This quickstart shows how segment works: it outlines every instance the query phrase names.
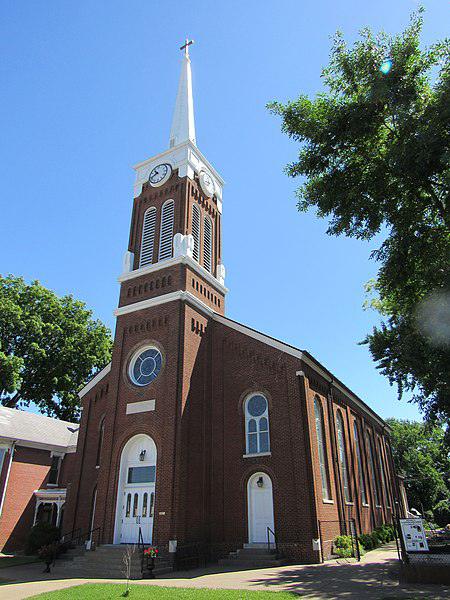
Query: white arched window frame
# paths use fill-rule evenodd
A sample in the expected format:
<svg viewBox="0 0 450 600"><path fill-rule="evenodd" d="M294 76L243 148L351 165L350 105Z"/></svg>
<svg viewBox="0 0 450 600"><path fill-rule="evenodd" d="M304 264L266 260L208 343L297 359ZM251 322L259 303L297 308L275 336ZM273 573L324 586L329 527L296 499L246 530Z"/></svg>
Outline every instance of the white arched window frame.
<svg viewBox="0 0 450 600"><path fill-rule="evenodd" d="M200 228L201 220L200 209L195 203L192 207L192 233L194 241L193 257L198 263L200 260Z"/></svg>
<svg viewBox="0 0 450 600"><path fill-rule="evenodd" d="M245 419L246 441L246 454L252 454L270 453L269 417L267 397L260 393L255 393L248 397L245 402Z"/></svg>
<svg viewBox="0 0 450 600"><path fill-rule="evenodd" d="M358 467L359 481L361 499L362 505L367 505L367 496L365 480L363 468L361 449L360 445L357 421L354 421L354 435Z"/></svg>
<svg viewBox="0 0 450 600"><path fill-rule="evenodd" d="M339 463L340 467L344 492L344 497L346 502L351 502L351 496L349 482L348 464L345 439L344 424L342 414L338 409L336 418L337 422L337 430L338 452Z"/></svg>
<svg viewBox="0 0 450 600"><path fill-rule="evenodd" d="M168 200L163 204L161 214L160 236L159 243L159 253L158 260L161 261L172 258L173 233L174 229L174 200Z"/></svg>
<svg viewBox="0 0 450 600"><path fill-rule="evenodd" d="M316 397L314 401L315 423L318 448L319 463L322 483L322 496L324 500L331 500L329 474L327 450L326 449L326 443L324 429L324 424L323 409L320 400Z"/></svg>
<svg viewBox="0 0 450 600"><path fill-rule="evenodd" d="M207 214L204 218L203 241L203 263L206 270L212 273L213 263L213 224L211 219Z"/></svg>
<svg viewBox="0 0 450 600"><path fill-rule="evenodd" d="M153 263L154 245L156 226L156 207L151 207L145 211L142 233L139 267L142 267Z"/></svg>

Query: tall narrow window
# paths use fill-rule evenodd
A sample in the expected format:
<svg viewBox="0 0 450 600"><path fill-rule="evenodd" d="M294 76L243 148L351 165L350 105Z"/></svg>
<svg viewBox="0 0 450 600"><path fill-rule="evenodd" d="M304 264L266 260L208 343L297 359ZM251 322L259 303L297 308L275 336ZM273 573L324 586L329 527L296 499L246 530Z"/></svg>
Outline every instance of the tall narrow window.
<svg viewBox="0 0 450 600"><path fill-rule="evenodd" d="M174 200L169 200L162 206L161 217L160 235L159 246L159 261L170 259L172 255L173 232L174 226Z"/></svg>
<svg viewBox="0 0 450 600"><path fill-rule="evenodd" d="M267 400L262 394L256 394L249 397L245 404L246 434L246 450L247 454L252 454L265 453L270 451L269 427L268 404Z"/></svg>
<svg viewBox="0 0 450 600"><path fill-rule="evenodd" d="M200 209L195 203L192 208L192 233L194 240L193 259L199 262L200 257Z"/></svg>
<svg viewBox="0 0 450 600"><path fill-rule="evenodd" d="M105 419L103 418L100 425L98 438L97 447L96 466L100 466L101 455L103 443L104 435Z"/></svg>
<svg viewBox="0 0 450 600"><path fill-rule="evenodd" d="M360 491L362 504L367 505L367 496L362 461L361 450L359 440L357 421L354 421L354 436L356 449L359 480Z"/></svg>
<svg viewBox="0 0 450 600"><path fill-rule="evenodd" d="M344 497L346 502L351 502L351 496L349 484L348 469L347 455L346 450L345 440L344 425L341 411L339 409L337 412L337 431L338 451L338 455L342 480L344 491Z"/></svg>
<svg viewBox="0 0 450 600"><path fill-rule="evenodd" d="M382 451L381 443L378 438L378 450L379 464L379 468L381 476L381 479L384 496L386 502L386 506L390 507L390 502L388 492L386 476L383 458Z"/></svg>
<svg viewBox="0 0 450 600"><path fill-rule="evenodd" d="M324 500L331 500L330 489L328 462L324 432L324 422L322 405L319 399L315 398L314 402L315 422L318 450L319 461L322 485L322 495Z"/></svg>
<svg viewBox="0 0 450 600"><path fill-rule="evenodd" d="M142 267L153 263L154 245L156 225L156 207L151 207L145 212L142 233L140 257L139 267Z"/></svg>
<svg viewBox="0 0 450 600"><path fill-rule="evenodd" d="M204 223L204 229L203 233L204 237L203 242L203 259L204 267L210 272L212 272L212 228L213 230L212 222L209 216L205 216Z"/></svg>
<svg viewBox="0 0 450 600"><path fill-rule="evenodd" d="M372 440L368 432L366 432L366 438L369 455L370 466L372 486L375 499L375 504L380 507L380 497L378 485L377 476L375 468L375 462L373 452Z"/></svg>
<svg viewBox="0 0 450 600"><path fill-rule="evenodd" d="M126 510L125 515L126 517L130 517L131 505L131 495L129 492L127 495L126 506Z"/></svg>
<svg viewBox="0 0 450 600"><path fill-rule="evenodd" d="M134 517L138 516L138 494L136 493L134 494L133 503L133 512L132 516Z"/></svg>

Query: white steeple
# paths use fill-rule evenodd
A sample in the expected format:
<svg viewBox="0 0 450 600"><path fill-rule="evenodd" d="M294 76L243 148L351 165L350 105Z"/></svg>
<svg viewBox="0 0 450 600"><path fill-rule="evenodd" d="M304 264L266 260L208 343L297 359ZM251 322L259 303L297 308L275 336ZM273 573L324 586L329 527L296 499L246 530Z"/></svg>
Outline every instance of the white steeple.
<svg viewBox="0 0 450 600"><path fill-rule="evenodd" d="M195 145L196 143L192 84L191 63L189 55L189 46L194 42L187 39L185 43L180 49L184 51L176 101L173 116L169 144L169 148L177 146L181 143L189 140Z"/></svg>

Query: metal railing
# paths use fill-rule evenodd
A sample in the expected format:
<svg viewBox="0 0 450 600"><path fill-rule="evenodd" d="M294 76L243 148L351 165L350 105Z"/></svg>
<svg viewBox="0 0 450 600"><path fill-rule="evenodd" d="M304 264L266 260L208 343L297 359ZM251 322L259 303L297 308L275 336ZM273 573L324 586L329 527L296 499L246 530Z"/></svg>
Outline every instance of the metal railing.
<svg viewBox="0 0 450 600"><path fill-rule="evenodd" d="M139 527L138 543L137 545L140 552L141 558L141 573L145 572L144 571L144 549L145 549L143 537L141 527Z"/></svg>
<svg viewBox="0 0 450 600"><path fill-rule="evenodd" d="M68 533L60 537L59 542L62 546L66 546L67 547L71 544L80 545L88 541L94 542L94 537L97 537L97 546L101 536L101 526L82 532L80 528L75 529ZM93 534L97 534L96 536Z"/></svg>
<svg viewBox="0 0 450 600"><path fill-rule="evenodd" d="M269 554L271 550L270 533L271 533L274 539L274 544L276 553L278 554L278 542L277 537L274 531L268 526L267 527L267 544Z"/></svg>

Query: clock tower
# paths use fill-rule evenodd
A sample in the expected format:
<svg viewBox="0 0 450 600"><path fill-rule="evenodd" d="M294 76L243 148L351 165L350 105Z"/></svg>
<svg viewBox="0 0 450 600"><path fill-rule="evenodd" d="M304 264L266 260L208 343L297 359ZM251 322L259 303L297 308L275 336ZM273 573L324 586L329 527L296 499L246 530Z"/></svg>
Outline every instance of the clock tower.
<svg viewBox="0 0 450 600"><path fill-rule="evenodd" d="M195 304L200 303L223 315L226 290L224 284L225 270L221 257L221 227L223 179L200 151L196 143L191 67L189 46L192 42L187 41L182 47L183 55L178 89L169 140L168 149L137 164L134 168L136 172L133 209L128 249L123 259L123 272L119 279L121 286L119 306L116 317L146 305L158 297L160 301L178 298Z"/></svg>

